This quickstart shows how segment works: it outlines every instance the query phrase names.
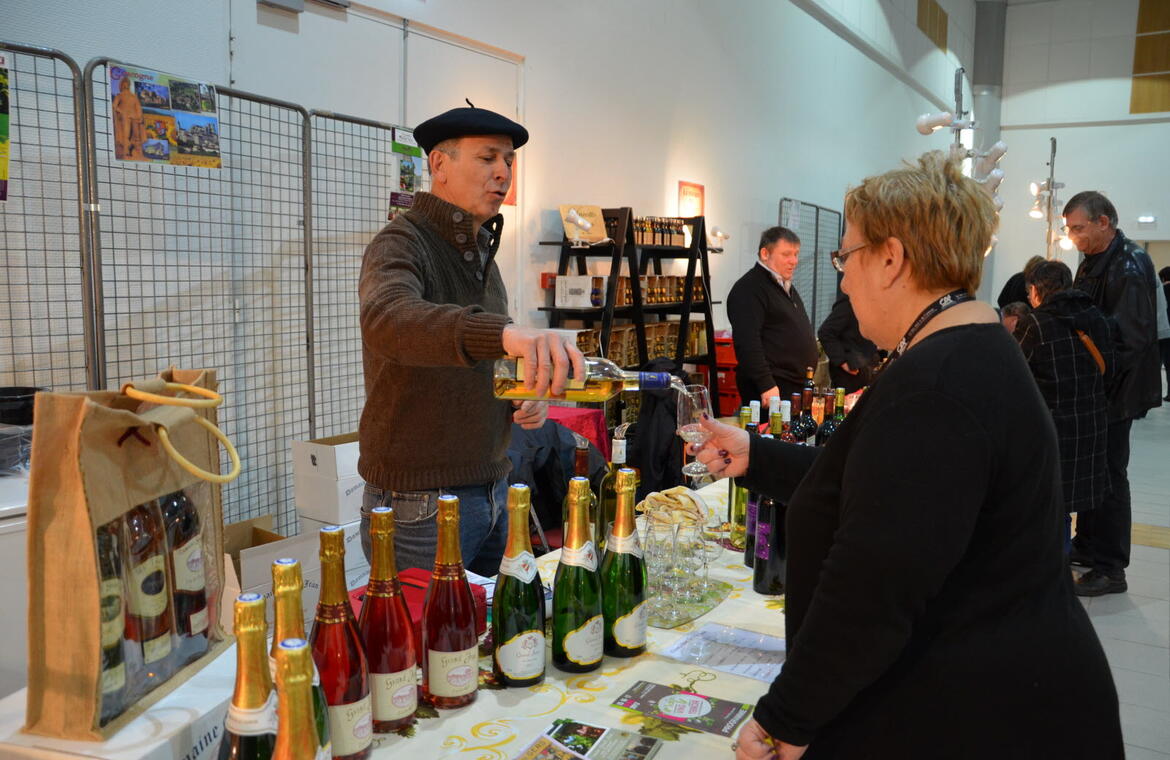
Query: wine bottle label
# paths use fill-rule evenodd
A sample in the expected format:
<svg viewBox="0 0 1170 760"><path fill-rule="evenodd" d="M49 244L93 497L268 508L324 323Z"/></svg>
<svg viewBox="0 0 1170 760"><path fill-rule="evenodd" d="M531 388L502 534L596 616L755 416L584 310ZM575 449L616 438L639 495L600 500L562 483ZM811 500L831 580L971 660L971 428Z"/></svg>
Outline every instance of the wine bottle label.
<svg viewBox="0 0 1170 760"><path fill-rule="evenodd" d="M371 698L368 694L355 702L328 707L330 737L332 744L332 753L336 756L344 756L361 752L371 745L373 734Z"/></svg>
<svg viewBox="0 0 1170 760"><path fill-rule="evenodd" d="M148 664L162 660L170 654L172 647L171 638L169 632L150 640L143 642L143 653L144 663Z"/></svg>
<svg viewBox="0 0 1170 760"><path fill-rule="evenodd" d="M612 442L611 464L625 464L626 460L626 440L614 438Z"/></svg>
<svg viewBox="0 0 1170 760"><path fill-rule="evenodd" d="M583 567L590 571L595 571L597 567L597 553L594 545L591 540L587 540L580 548L572 548L566 547L562 549L560 561L566 565Z"/></svg>
<svg viewBox="0 0 1170 760"><path fill-rule="evenodd" d="M123 598L123 589L121 581L117 579L108 579L102 581L100 585L101 629L101 645L103 649L107 649L115 645L123 637L124 629Z"/></svg>
<svg viewBox="0 0 1170 760"><path fill-rule="evenodd" d="M165 564L162 554L155 554L131 569L130 578L129 611L134 615L146 618L158 617L166 610L168 600L166 590Z"/></svg>
<svg viewBox="0 0 1170 760"><path fill-rule="evenodd" d="M431 650L427 650L428 664L428 688L431 694L440 697L460 697L474 692L478 685L478 644L462 651L451 652Z"/></svg>
<svg viewBox="0 0 1170 760"><path fill-rule="evenodd" d="M758 501L754 499L749 498L746 508L746 523L750 532L757 523L758 507Z"/></svg>
<svg viewBox="0 0 1170 760"><path fill-rule="evenodd" d="M518 634L503 644L497 647L495 655L498 666L507 677L518 680L537 677L544 672L545 662L545 637L543 631L529 630Z"/></svg>
<svg viewBox="0 0 1170 760"><path fill-rule="evenodd" d="M188 618L188 626L190 635L194 636L206 630L208 626L208 609L205 607L200 610L191 614Z"/></svg>
<svg viewBox="0 0 1170 760"><path fill-rule="evenodd" d="M570 376L566 381L565 386L566 390L578 390L586 388L586 375L579 378ZM525 381L526 363L523 357L515 357L516 377L519 385Z"/></svg>
<svg viewBox="0 0 1170 760"><path fill-rule="evenodd" d="M174 583L176 591L204 591L206 583L203 566L203 555L201 534L197 534L183 545L175 549L172 553L174 572Z"/></svg>
<svg viewBox="0 0 1170 760"><path fill-rule="evenodd" d="M565 636L563 644L566 656L571 661L579 665L589 665L599 662L603 656L604 638L604 622L601 615L595 615L587 620L582 626L570 632Z"/></svg>
<svg viewBox="0 0 1170 760"><path fill-rule="evenodd" d="M771 530L771 526L768 522L758 521L756 527L755 558L766 561L770 557L768 544Z"/></svg>
<svg viewBox="0 0 1170 760"><path fill-rule="evenodd" d="M662 389L666 389L671 387L672 374L661 372L643 372L639 374L639 390Z"/></svg>
<svg viewBox="0 0 1170 760"><path fill-rule="evenodd" d="M115 666L102 671L101 678L101 693L108 694L122 689L125 684L126 678L126 672L125 663L123 662Z"/></svg>
<svg viewBox="0 0 1170 760"><path fill-rule="evenodd" d="M623 647L632 649L644 646L646 642L648 612L644 601L635 606L629 613L620 617L614 622L613 631L614 640Z"/></svg>
<svg viewBox="0 0 1170 760"><path fill-rule="evenodd" d="M373 698L373 718L377 721L390 721L404 718L413 714L417 707L417 669L413 666L407 669L394 673L379 673L371 672L371 691Z"/></svg>
<svg viewBox="0 0 1170 760"><path fill-rule="evenodd" d="M611 530L608 534L606 540L606 549L612 552L622 554L628 554L640 558L643 556L643 552L638 535L636 531L628 535L619 537L613 535Z"/></svg>
<svg viewBox="0 0 1170 760"><path fill-rule="evenodd" d="M226 731L237 736L256 736L276 733L278 724L277 709L277 695L274 689L269 695L267 702L261 707L250 709L241 708L230 703L225 721Z"/></svg>
<svg viewBox="0 0 1170 760"><path fill-rule="evenodd" d="M499 574L514 577L527 584L537 575L537 568L534 555L528 551L519 553L516 557L504 556L501 560L499 568Z"/></svg>

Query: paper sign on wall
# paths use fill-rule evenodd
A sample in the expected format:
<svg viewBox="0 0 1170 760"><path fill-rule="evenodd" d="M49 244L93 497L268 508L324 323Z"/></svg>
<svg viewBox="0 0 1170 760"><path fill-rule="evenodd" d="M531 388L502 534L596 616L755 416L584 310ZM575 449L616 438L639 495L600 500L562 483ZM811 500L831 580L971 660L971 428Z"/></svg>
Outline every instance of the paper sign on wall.
<svg viewBox="0 0 1170 760"><path fill-rule="evenodd" d="M213 168L221 168L220 133L217 112L217 94L214 85L183 79L164 73L118 65L109 65L109 78L113 127L114 154L118 160Z"/></svg>
<svg viewBox="0 0 1170 760"><path fill-rule="evenodd" d="M10 148L9 143L9 113L10 107L8 62L7 53L0 51L0 202L7 201L9 171L8 173Z"/></svg>

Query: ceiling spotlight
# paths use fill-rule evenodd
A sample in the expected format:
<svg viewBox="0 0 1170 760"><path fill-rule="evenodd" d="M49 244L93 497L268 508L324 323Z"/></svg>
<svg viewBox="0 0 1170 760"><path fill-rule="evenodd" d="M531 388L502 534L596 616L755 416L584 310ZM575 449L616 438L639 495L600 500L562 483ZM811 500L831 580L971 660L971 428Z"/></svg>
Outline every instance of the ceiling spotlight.
<svg viewBox="0 0 1170 760"><path fill-rule="evenodd" d="M1140 224L1151 224L1156 222L1156 217L1152 215L1142 215L1137 218L1137 222Z"/></svg>
<svg viewBox="0 0 1170 760"><path fill-rule="evenodd" d="M720 241L729 239L730 235L726 233L718 226L714 226L711 230L710 235Z"/></svg>
<svg viewBox="0 0 1170 760"><path fill-rule="evenodd" d="M1041 219L1045 217L1045 212L1039 196L1037 196L1031 209L1028 213L1031 218L1036 219Z"/></svg>
<svg viewBox="0 0 1170 760"><path fill-rule="evenodd" d="M1032 196L1036 196L1041 192L1048 190L1048 181L1045 180L1039 183L1032 181L1029 185L1029 191Z"/></svg>
<svg viewBox="0 0 1170 760"><path fill-rule="evenodd" d="M949 112L940 112L938 113L928 113L920 115L916 121L916 128L919 133L923 135L929 135L941 128L951 126L955 118L953 114Z"/></svg>

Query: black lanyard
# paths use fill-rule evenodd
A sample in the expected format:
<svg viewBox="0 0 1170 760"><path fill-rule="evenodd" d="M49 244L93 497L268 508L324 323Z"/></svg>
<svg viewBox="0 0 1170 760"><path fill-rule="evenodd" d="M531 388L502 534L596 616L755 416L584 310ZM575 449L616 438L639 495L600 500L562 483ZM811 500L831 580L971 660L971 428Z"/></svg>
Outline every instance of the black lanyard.
<svg viewBox="0 0 1170 760"><path fill-rule="evenodd" d="M974 300L974 296L963 289L957 289L942 296L927 306L915 320L895 348L886 358L875 374L874 379L893 361L902 355L910 343L927 323L942 312L951 307L965 302Z"/></svg>

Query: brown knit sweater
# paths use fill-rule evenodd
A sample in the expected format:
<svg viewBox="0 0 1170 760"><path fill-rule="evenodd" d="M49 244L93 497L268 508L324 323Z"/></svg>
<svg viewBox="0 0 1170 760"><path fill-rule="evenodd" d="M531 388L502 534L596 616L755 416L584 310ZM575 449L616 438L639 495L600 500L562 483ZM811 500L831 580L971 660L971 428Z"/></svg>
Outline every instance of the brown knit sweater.
<svg viewBox="0 0 1170 760"><path fill-rule="evenodd" d="M502 330L508 322L506 290L494 260L503 219L498 216L482 227L492 233L486 264L482 265L472 220L467 212L428 193L419 193L412 208L383 228L365 249L359 283L360 315L367 400L359 424L359 473L372 485L395 490L419 490L489 483L507 474L510 466L506 453L510 432L511 404L493 397L492 360L503 355Z"/></svg>

